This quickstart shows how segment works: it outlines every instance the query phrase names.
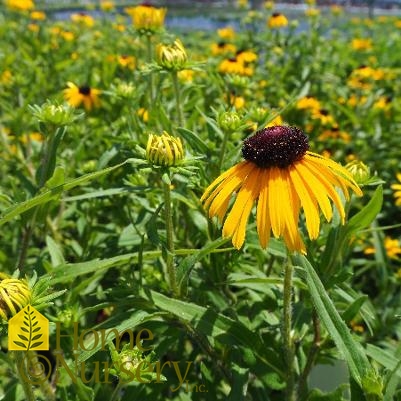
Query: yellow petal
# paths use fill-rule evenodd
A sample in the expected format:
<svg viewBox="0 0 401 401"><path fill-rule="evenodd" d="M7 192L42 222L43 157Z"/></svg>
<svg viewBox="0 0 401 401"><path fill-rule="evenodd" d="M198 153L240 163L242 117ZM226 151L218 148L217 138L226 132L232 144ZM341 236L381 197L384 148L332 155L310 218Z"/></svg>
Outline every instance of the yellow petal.
<svg viewBox="0 0 401 401"><path fill-rule="evenodd" d="M270 234L271 226L268 205L269 178L269 171L266 169L261 170L260 182L261 186L260 191L257 208L257 230L260 244L262 248L266 248L270 238Z"/></svg>
<svg viewBox="0 0 401 401"><path fill-rule="evenodd" d="M318 206L315 197L311 194L308 186L299 173L296 168L293 167L289 169L290 176L299 198L303 209L304 209L306 221L306 225L309 236L311 239L315 239L318 237L320 228L320 221L319 217Z"/></svg>
<svg viewBox="0 0 401 401"><path fill-rule="evenodd" d="M223 227L223 236L232 236L232 243L238 250L244 244L246 229L246 224L254 202L258 196L260 188L260 168L255 168L254 172L248 175L238 194L238 195L230 212L227 217Z"/></svg>

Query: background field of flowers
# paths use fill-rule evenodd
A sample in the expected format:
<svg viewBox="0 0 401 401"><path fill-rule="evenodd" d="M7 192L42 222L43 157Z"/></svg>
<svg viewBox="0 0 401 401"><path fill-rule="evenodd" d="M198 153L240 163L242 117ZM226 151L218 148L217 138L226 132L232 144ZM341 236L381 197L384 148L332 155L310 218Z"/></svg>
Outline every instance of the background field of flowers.
<svg viewBox="0 0 401 401"><path fill-rule="evenodd" d="M292 336L295 356L294 368L298 400L386 399L401 400L400 352L401 208L401 76L401 18L394 15L354 16L339 6L318 7L310 0L298 14L283 12L271 1L254 11L244 1L225 11L218 30L190 30L165 28L166 8L146 6L139 14L137 3L118 8L110 1L93 2L91 7L57 18L49 11L28 0L4 0L0 7L0 273L27 279L33 287L32 302L57 295L51 302L35 304L52 322L60 321L65 332L71 332L76 321L82 330L94 328L149 329L154 335L152 355L138 354L138 358L180 362L194 361L186 379L196 387L174 391L178 381L172 369L163 370L166 381L152 385L133 381L123 387L119 371L109 383L73 382L64 369L35 388L35 400L283 400L286 386L286 363L281 336L283 269L286 252L283 242L273 237L266 250L260 248L254 217L249 219L245 244L239 251L222 235L220 222L209 219L200 199L206 187L221 173L241 160L241 142L257 130L272 125L299 126L308 135L311 149L347 166L365 194L347 205L348 223L341 227L338 216L321 226L319 238L312 242L304 235L308 260L324 284L327 304L333 306L350 331L336 338L322 315L301 262L295 266ZM4 322L1 334L0 397L5 400L26 400L12 357L7 351L7 320L11 313L0 281L0 315ZM343 379L334 379L330 390L308 380L315 366L328 365L345 360L351 373ZM375 373L359 382L351 365L356 355L346 356L338 342L349 334ZM119 358L111 350L78 353L79 362L87 362L86 378L92 377L91 362ZM164 133L167 142L174 152L157 154L158 138ZM73 367L75 358L67 339L63 345L66 361ZM154 150L149 150L149 135L155 135ZM171 268L177 281L172 287Z"/></svg>

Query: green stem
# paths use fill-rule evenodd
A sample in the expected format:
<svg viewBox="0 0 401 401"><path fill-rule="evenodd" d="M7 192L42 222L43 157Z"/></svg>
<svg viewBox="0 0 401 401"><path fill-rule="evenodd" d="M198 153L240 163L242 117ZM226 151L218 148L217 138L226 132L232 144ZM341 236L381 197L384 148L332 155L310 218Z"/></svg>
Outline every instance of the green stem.
<svg viewBox="0 0 401 401"><path fill-rule="evenodd" d="M290 256L288 256L285 266L284 286L283 293L283 331L284 349L286 364L286 378L287 384L285 401L295 401L294 372L294 359L295 355L294 350L294 346L291 335L292 315L292 289L293 269L293 265Z"/></svg>
<svg viewBox="0 0 401 401"><path fill-rule="evenodd" d="M223 140L220 151L220 154L218 166L218 172L220 173L222 168L225 154L227 144L229 135L229 131L228 130L224 130L224 135Z"/></svg>
<svg viewBox="0 0 401 401"><path fill-rule="evenodd" d="M166 260L167 270L169 278L170 283L170 287L173 293L174 297L178 297L179 293L177 285L176 277L176 273L174 263L174 254L175 252L174 247L173 228L173 224L171 204L171 193L170 184L163 182L164 196L164 206L166 226L166 243L167 251Z"/></svg>
<svg viewBox="0 0 401 401"><path fill-rule="evenodd" d="M182 110L181 103L179 86L178 77L177 71L172 71L171 76L172 74L172 78L175 95L176 104L177 112L177 121L179 126L183 128L184 123Z"/></svg>
<svg viewBox="0 0 401 401"><path fill-rule="evenodd" d="M123 386L121 381L119 381L112 394L110 401L115 401L119 399L119 393L121 389Z"/></svg>
<svg viewBox="0 0 401 401"><path fill-rule="evenodd" d="M26 355L26 351L10 351L14 356L17 376L21 385L22 385L25 396L25 401L36 401L32 385L31 385L26 367L25 360L24 356Z"/></svg>
<svg viewBox="0 0 401 401"><path fill-rule="evenodd" d="M150 72L148 77L148 81L149 101L149 108L151 108L153 104L154 98L154 89L153 76L152 72ZM152 37L148 35L146 35L146 39L147 59L147 63L151 63L153 59L152 41Z"/></svg>

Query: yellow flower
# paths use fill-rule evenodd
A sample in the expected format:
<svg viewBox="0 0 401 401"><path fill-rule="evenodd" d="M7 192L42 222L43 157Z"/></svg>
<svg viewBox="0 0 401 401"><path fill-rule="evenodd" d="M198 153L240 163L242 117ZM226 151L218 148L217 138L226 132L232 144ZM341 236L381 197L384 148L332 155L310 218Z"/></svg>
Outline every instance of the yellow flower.
<svg viewBox="0 0 401 401"><path fill-rule="evenodd" d="M9 8L13 10L22 11L27 11L31 10L35 8L35 3L31 0L6 0L5 5Z"/></svg>
<svg viewBox="0 0 401 401"><path fill-rule="evenodd" d="M125 12L131 16L133 24L135 29L143 33L149 32L150 33L154 33L159 30L164 26L164 21L167 10L166 8L156 8L152 6L143 4L138 6L125 8Z"/></svg>
<svg viewBox="0 0 401 401"><path fill-rule="evenodd" d="M311 96L305 96L297 101L296 107L301 110L306 109L313 109L317 110L321 109L321 105L319 101L315 98Z"/></svg>
<svg viewBox="0 0 401 401"><path fill-rule="evenodd" d="M398 259L398 255L400 255L401 253L401 249L399 241L397 239L393 239L390 237L386 236L384 240L384 246L387 256L391 259ZM364 250L365 255L366 254L375 254L376 251L374 247L369 247Z"/></svg>
<svg viewBox="0 0 401 401"><path fill-rule="evenodd" d="M119 65L125 68L131 69L132 70L134 69L136 65L136 61L135 57L126 55L119 55L117 59Z"/></svg>
<svg viewBox="0 0 401 401"><path fill-rule="evenodd" d="M236 58L229 58L231 59L226 59L221 62L218 67L218 71L221 73L238 75L243 76L252 76L254 71L252 67L244 65L244 63L240 61Z"/></svg>
<svg viewBox="0 0 401 401"><path fill-rule="evenodd" d="M269 18L267 21L267 26L272 29L286 27L288 24L288 20L285 15L284 15L280 13L273 13Z"/></svg>
<svg viewBox="0 0 401 401"><path fill-rule="evenodd" d="M32 11L30 14L30 18L34 20L45 20L46 18L46 14L44 12L38 11Z"/></svg>
<svg viewBox="0 0 401 401"><path fill-rule="evenodd" d="M395 191L393 195L394 195L396 202L394 203L398 206L401 206L401 178L401 173L397 173L396 178L397 176L397 179L400 183L394 184L391 185L391 188Z"/></svg>
<svg viewBox="0 0 401 401"><path fill-rule="evenodd" d="M81 12L81 13L72 14L71 16L71 20L76 23L78 23L84 25L88 27L93 27L95 23L95 21L93 17L87 14Z"/></svg>
<svg viewBox="0 0 401 401"><path fill-rule="evenodd" d="M235 35L235 30L230 26L229 26L217 30L218 36L223 39L228 40L234 39Z"/></svg>
<svg viewBox="0 0 401 401"><path fill-rule="evenodd" d="M391 98L390 98L386 96L381 96L374 102L373 107L373 109L384 110L388 110L391 106Z"/></svg>
<svg viewBox="0 0 401 401"><path fill-rule="evenodd" d="M236 54L236 58L239 62L244 64L247 63L251 63L256 61L258 57L257 54L251 51L247 50L239 50Z"/></svg>
<svg viewBox="0 0 401 401"><path fill-rule="evenodd" d="M28 24L27 26L28 30L32 31L30 32L35 32L35 33L39 32L40 28L37 24Z"/></svg>
<svg viewBox="0 0 401 401"><path fill-rule="evenodd" d="M115 5L113 1L107 1L105 0L100 2L100 6L101 10L106 11L112 11L115 7Z"/></svg>
<svg viewBox="0 0 401 401"><path fill-rule="evenodd" d="M224 223L222 231L224 237L232 237L232 243L239 250L245 241L247 220L254 205L257 201L256 225L260 243L264 249L267 245L272 231L275 238L282 236L289 250L307 253L298 228L299 216L302 208L305 214L306 227L310 240L319 237L320 227L319 209L329 222L333 215L333 203L338 211L343 224L345 220L345 213L341 198L335 188L341 189L347 201L350 197L348 188L352 189L356 194L361 196L362 192L346 169L333 161L308 151L309 147L306 135L299 128L286 126L277 126L263 129L244 141L242 152L245 159L216 178L200 198L211 217L216 216ZM227 213L233 193L237 195L229 213Z"/></svg>
<svg viewBox="0 0 401 401"><path fill-rule="evenodd" d="M398 20L394 22L395 27L400 28L401 28L401 20Z"/></svg>
<svg viewBox="0 0 401 401"><path fill-rule="evenodd" d="M73 32L69 31L62 31L61 30L60 35L64 40L69 41L73 41L75 38L75 36Z"/></svg>
<svg viewBox="0 0 401 401"><path fill-rule="evenodd" d="M352 40L351 44L353 49L356 50L371 50L372 48L372 40L370 39L364 39L356 38Z"/></svg>
<svg viewBox="0 0 401 401"><path fill-rule="evenodd" d="M213 43L211 46L211 50L213 55L217 55L230 53L234 54L235 53L237 49L235 45L222 41L222 42L217 43Z"/></svg>
<svg viewBox="0 0 401 401"><path fill-rule="evenodd" d="M324 109L312 109L312 113L311 115L312 119L319 120L321 124L326 125L334 124L334 119L332 115L330 114L328 110Z"/></svg>
<svg viewBox="0 0 401 401"><path fill-rule="evenodd" d="M11 71L7 69L8 70L4 70L0 75L0 84L7 85L11 83L13 77Z"/></svg>
<svg viewBox="0 0 401 401"><path fill-rule="evenodd" d="M98 107L100 104L99 96L101 92L100 90L92 88L88 86L81 86L79 87L71 82L67 83L68 88L64 90L64 97L69 104L74 107L79 107L82 103L87 111L91 110L94 107Z"/></svg>
<svg viewBox="0 0 401 401"><path fill-rule="evenodd" d="M192 70L185 69L178 72L178 78L183 82L191 82L193 81L194 71Z"/></svg>
<svg viewBox="0 0 401 401"><path fill-rule="evenodd" d="M346 132L338 130L340 129L336 126L324 131L318 136L318 140L325 141L329 139L337 140L341 140L345 143L349 143L351 140L351 136Z"/></svg>

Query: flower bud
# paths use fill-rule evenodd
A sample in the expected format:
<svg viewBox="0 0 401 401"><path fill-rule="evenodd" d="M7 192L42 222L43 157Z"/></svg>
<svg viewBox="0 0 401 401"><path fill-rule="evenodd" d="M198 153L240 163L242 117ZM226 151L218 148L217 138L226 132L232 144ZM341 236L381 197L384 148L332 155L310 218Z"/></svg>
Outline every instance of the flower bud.
<svg viewBox="0 0 401 401"><path fill-rule="evenodd" d="M240 126L241 124L241 120L237 113L235 112L227 111L229 112L224 112L219 115L218 118L218 122L223 131L229 131L233 132L237 130Z"/></svg>
<svg viewBox="0 0 401 401"><path fill-rule="evenodd" d="M41 123L48 124L60 127L69 125L79 117L74 109L66 105L60 105L54 104L48 101L41 106L37 105L29 106L32 113L35 118Z"/></svg>
<svg viewBox="0 0 401 401"><path fill-rule="evenodd" d="M175 71L179 71L184 69L187 61L187 55L184 47L179 39L176 39L172 45L168 45L160 44L157 47L157 61L160 66L167 70Z"/></svg>
<svg viewBox="0 0 401 401"><path fill-rule="evenodd" d="M184 156L184 152L182 143L180 138L171 136L166 132L164 131L162 135L160 136L152 134L149 134L146 150L146 159L152 164L158 166L173 166L178 164L178 162L182 160Z"/></svg>
<svg viewBox="0 0 401 401"><path fill-rule="evenodd" d="M5 320L8 320L8 318L13 316L30 303L31 299L31 291L28 286L26 280L12 278L4 273L0 273L0 317Z"/></svg>
<svg viewBox="0 0 401 401"><path fill-rule="evenodd" d="M344 167L352 174L352 175L357 184L360 185L366 184L369 181L370 177L370 168L362 162L358 160L354 160L350 162Z"/></svg>
<svg viewBox="0 0 401 401"><path fill-rule="evenodd" d="M167 10L166 8L157 8L152 6L148 4L144 4L133 7L129 7L124 10L131 16L134 27L140 34L151 34L155 33L163 28L164 22L165 17Z"/></svg>

